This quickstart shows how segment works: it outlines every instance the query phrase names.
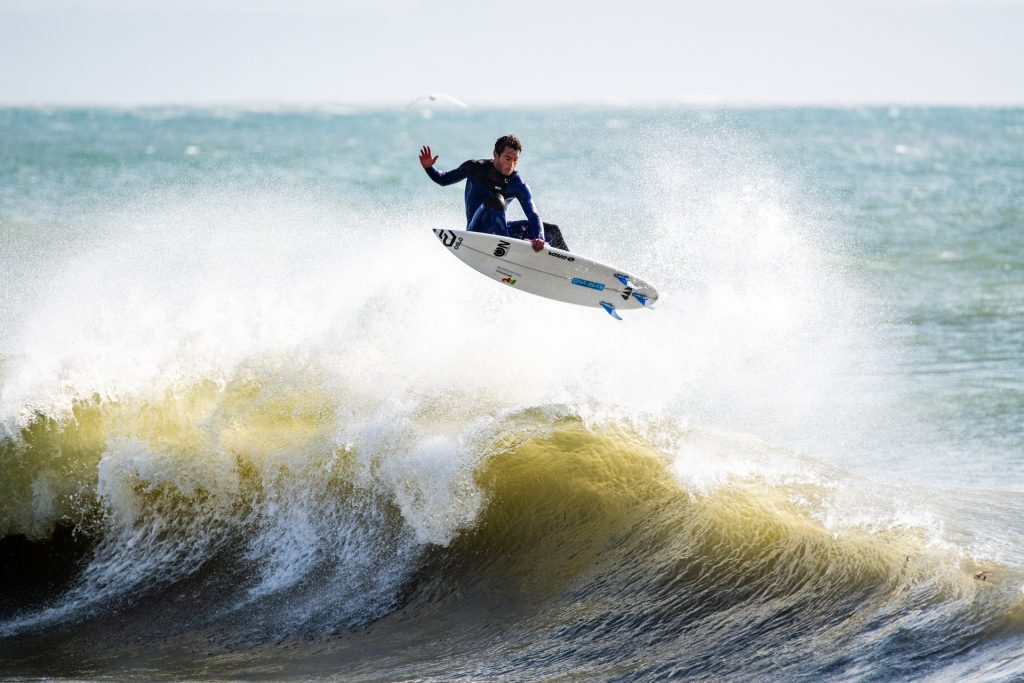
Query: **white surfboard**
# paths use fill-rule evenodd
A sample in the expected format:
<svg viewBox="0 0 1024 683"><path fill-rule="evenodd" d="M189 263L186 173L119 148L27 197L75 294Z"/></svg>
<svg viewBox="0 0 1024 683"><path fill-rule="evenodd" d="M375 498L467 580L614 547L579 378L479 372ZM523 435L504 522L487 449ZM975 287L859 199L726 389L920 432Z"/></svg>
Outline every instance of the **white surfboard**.
<svg viewBox="0 0 1024 683"><path fill-rule="evenodd" d="M625 271L573 253L546 246L541 252L534 251L530 242L491 234L458 230L442 230L435 229L434 233L448 250L462 261L482 274L515 289L563 302L602 308L619 320L618 310L650 307L659 297L657 290L647 282Z"/></svg>

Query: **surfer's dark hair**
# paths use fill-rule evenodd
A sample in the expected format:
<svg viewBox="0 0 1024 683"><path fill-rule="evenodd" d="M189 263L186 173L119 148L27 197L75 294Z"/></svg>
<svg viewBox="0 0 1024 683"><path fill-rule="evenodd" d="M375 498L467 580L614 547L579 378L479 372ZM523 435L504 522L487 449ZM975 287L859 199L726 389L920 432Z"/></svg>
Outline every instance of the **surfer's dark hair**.
<svg viewBox="0 0 1024 683"><path fill-rule="evenodd" d="M501 154L505 148L511 148L518 152L522 153L522 146L520 140L515 135L510 134L499 137L495 143L494 152L496 154Z"/></svg>

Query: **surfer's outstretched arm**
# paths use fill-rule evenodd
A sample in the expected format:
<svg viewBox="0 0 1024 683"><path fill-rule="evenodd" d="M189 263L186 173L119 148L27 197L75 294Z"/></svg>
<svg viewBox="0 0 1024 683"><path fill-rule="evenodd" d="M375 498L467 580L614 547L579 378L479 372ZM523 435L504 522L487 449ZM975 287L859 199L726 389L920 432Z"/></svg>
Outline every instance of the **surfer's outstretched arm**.
<svg viewBox="0 0 1024 683"><path fill-rule="evenodd" d="M465 164L456 169L446 172L440 172L433 166L439 157L432 154L430 146L425 146L421 149L419 158L421 165L424 169L429 177L436 183L443 186L451 185L466 179L467 174L464 168Z"/></svg>

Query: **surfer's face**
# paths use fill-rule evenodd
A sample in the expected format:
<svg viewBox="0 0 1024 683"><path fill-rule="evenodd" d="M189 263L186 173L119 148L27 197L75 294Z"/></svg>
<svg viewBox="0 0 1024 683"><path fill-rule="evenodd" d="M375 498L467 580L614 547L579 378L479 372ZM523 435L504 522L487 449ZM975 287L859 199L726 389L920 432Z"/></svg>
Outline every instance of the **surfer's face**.
<svg viewBox="0 0 1024 683"><path fill-rule="evenodd" d="M510 147L506 147L499 153L495 151L493 164L501 174L505 176L509 176L515 171L519 158L520 152Z"/></svg>

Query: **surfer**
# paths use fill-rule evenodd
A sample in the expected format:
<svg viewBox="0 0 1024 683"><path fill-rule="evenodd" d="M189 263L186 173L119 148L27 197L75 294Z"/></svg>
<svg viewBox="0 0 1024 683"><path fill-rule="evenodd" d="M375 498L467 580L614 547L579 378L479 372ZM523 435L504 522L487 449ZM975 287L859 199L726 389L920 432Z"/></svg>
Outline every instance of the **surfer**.
<svg viewBox="0 0 1024 683"><path fill-rule="evenodd" d="M445 186L466 180L465 199L467 230L501 235L531 241L534 251L542 251L546 242L559 249L568 250L557 225L542 222L535 208L530 189L515 170L522 150L522 144L516 136L510 134L501 137L495 142L493 159L468 160L452 171L440 172L433 167L439 156L433 156L430 146L424 146L419 154L420 163L430 178L437 184ZM505 214L508 199L517 199L526 215L526 220L506 221Z"/></svg>

